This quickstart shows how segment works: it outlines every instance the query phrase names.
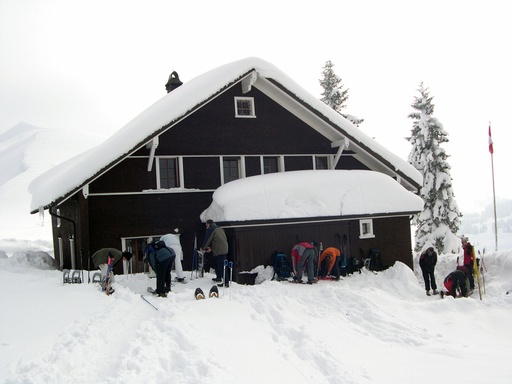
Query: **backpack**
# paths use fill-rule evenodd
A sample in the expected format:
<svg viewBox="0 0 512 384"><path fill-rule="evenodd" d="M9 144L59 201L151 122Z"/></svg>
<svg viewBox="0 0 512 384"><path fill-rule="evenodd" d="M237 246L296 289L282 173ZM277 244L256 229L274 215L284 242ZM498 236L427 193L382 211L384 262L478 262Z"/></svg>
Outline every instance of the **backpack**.
<svg viewBox="0 0 512 384"><path fill-rule="evenodd" d="M368 270L375 271L381 271L385 269L382 264L380 252L380 249L376 248L372 248L369 252L368 257L365 261L365 266L366 266Z"/></svg>
<svg viewBox="0 0 512 384"><path fill-rule="evenodd" d="M272 266L274 270L272 280L276 279L279 281L285 280L292 276L293 269L288 259L286 254L281 252L275 251L272 255ZM277 274L277 279L276 277Z"/></svg>
<svg viewBox="0 0 512 384"><path fill-rule="evenodd" d="M158 261L161 261L162 253L159 251L165 248L168 250L172 258L175 258L175 253L173 249L166 246L165 242L161 240L157 240L148 244L145 250L146 257L145 261L149 262L153 270L156 271L156 266Z"/></svg>

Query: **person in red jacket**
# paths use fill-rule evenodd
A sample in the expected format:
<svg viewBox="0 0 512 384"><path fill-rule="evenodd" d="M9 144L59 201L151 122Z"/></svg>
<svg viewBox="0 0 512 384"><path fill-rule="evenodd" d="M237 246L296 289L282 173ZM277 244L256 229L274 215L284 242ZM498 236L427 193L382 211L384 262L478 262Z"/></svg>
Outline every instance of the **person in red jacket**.
<svg viewBox="0 0 512 384"><path fill-rule="evenodd" d="M294 282L298 283L302 283L302 275L304 267L308 268L307 269L308 279L308 284L312 284L316 282L314 274L314 260L317 254L316 248L311 243L305 242L301 242L294 246L291 253L294 273Z"/></svg>
<svg viewBox="0 0 512 384"><path fill-rule="evenodd" d="M463 263L465 268L466 267L469 272L468 278L469 280L470 290L474 290L475 286L473 274L474 268L474 259L475 259L473 246L470 243L467 237L463 236L461 238L461 242L463 249L464 259Z"/></svg>
<svg viewBox="0 0 512 384"><path fill-rule="evenodd" d="M461 266L452 272L446 277L444 281L444 285L447 291L446 294L455 297L453 298L462 297L468 297L469 283L468 275L466 272L466 268ZM458 295L460 291L460 296Z"/></svg>
<svg viewBox="0 0 512 384"><path fill-rule="evenodd" d="M331 275L331 271L334 275L336 280L340 280L340 274L338 265L340 254L341 256L340 250L334 247L327 247L321 254L319 258L318 265L319 275L321 279L325 279L326 277Z"/></svg>

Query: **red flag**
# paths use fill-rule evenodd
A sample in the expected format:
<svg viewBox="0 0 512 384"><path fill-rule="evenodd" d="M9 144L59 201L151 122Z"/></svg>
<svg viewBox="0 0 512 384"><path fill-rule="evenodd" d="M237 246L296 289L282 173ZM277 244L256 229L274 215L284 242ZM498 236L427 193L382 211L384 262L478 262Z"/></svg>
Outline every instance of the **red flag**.
<svg viewBox="0 0 512 384"><path fill-rule="evenodd" d="M489 151L492 155L494 151L493 148L493 143L491 133L491 126L489 123Z"/></svg>

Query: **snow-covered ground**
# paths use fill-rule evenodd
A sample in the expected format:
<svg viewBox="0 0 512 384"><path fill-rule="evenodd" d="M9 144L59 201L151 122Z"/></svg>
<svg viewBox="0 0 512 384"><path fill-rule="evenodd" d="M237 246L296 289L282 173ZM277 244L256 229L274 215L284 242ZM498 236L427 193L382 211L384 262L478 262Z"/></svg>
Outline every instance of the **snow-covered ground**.
<svg viewBox="0 0 512 384"><path fill-rule="evenodd" d="M283 382L306 383L454 383L510 383L512 368L507 362L512 343L512 294L505 293L512 289L512 252L489 253L486 257L485 293L481 302L476 293L466 299L426 297L420 278L402 263L376 275L368 271L345 278L341 282L321 281L315 285L298 285L269 280L271 269L261 267L258 280L265 280L253 286L233 285L226 290L220 289L220 298L196 301L192 294L197 286L208 292L213 274L191 280L186 285L176 284L168 298L146 297L158 310L143 301L147 286L156 284L144 274L117 276L114 295L108 296L101 293L97 284L88 284L86 271L84 284L62 284L62 272L49 268L46 246L12 241L11 246L16 252L0 259L0 301L2 305L0 320L0 382L12 383L279 383ZM438 283L454 268L455 258L451 255L441 257L436 272Z"/></svg>
<svg viewBox="0 0 512 384"><path fill-rule="evenodd" d="M271 268L258 267L258 284L251 286L234 285L220 292L220 298L196 301L192 295L196 287L210 290L212 274L191 280L191 271L187 274L188 285L177 284L167 299L147 297L157 311L140 297L156 282L144 274L118 276L111 297L101 293L97 284L88 283L88 272L84 284L63 284L61 272L53 268L50 221L41 227L38 215L29 215L30 198L26 188L35 174L66 158L50 158L49 154L71 156L71 143L87 143L73 135L66 144L59 135L59 146L68 149L68 153L43 150L56 141L49 132L22 124L18 129L0 134L0 225L0 382L4 383L237 383L454 383L510 383L512 367L507 363L512 344L512 235L500 232L500 252L494 252L494 237L490 231L468 235L478 251L485 249L485 293L481 301L475 292L469 299L426 297L418 267L414 272L401 263L379 274L364 271L337 282L323 280L313 286L271 281ZM445 276L455 268L457 254L440 255L435 275L440 287ZM34 157L34 148L42 152Z"/></svg>

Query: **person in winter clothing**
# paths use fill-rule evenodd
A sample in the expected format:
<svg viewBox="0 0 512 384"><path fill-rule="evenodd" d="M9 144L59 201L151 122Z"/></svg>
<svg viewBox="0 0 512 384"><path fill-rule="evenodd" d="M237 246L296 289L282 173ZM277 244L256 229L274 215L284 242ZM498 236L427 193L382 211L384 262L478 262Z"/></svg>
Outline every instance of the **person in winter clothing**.
<svg viewBox="0 0 512 384"><path fill-rule="evenodd" d="M467 297L469 292L469 280L465 270L468 270L462 266L457 269L449 274L444 281L444 285L447 291L446 294L454 297L455 298L459 297L458 293L460 290L460 297Z"/></svg>
<svg viewBox="0 0 512 384"><path fill-rule="evenodd" d="M474 268L474 259L475 261L474 248L470 243L467 237L463 236L461 239L461 242L463 249L464 258L463 265L468 269L469 273L468 279L469 277L470 290L474 290L475 286L473 274Z"/></svg>
<svg viewBox="0 0 512 384"><path fill-rule="evenodd" d="M107 287L107 283L111 284L115 282L114 274L112 270L115 265L122 259L129 261L133 255L129 252L123 252L117 249L113 248L102 248L95 252L91 257L93 263L96 268L100 269L101 276L101 280L103 283L103 288ZM114 258L113 262L111 266L111 270L109 274L109 282L105 281L108 269L108 262L109 258Z"/></svg>
<svg viewBox="0 0 512 384"><path fill-rule="evenodd" d="M216 282L222 282L224 278L224 286L229 288L229 272L226 266L225 272L226 276L222 276L224 269L224 263L227 259L228 247L227 237L223 229L217 226L211 219L206 221L206 231L200 251L212 252L213 260L216 276L217 277L212 280Z"/></svg>
<svg viewBox="0 0 512 384"><path fill-rule="evenodd" d="M338 265L339 260L341 253L337 248L333 247L327 247L321 254L318 263L319 277L324 280L326 277L331 275L331 271L334 275L336 280L340 280L340 273Z"/></svg>
<svg viewBox="0 0 512 384"><path fill-rule="evenodd" d="M174 261L176 273L177 277L176 280L181 283L185 283L185 276L183 272L182 264L183 256L183 252L182 247L180 243L179 236L176 234L166 234L159 239L164 242L166 246L174 251L176 256Z"/></svg>
<svg viewBox="0 0 512 384"><path fill-rule="evenodd" d="M432 287L434 295L438 294L434 271L437 260L437 254L432 246L427 249L420 256L419 263L422 273L424 281L426 293L430 297L430 288Z"/></svg>
<svg viewBox="0 0 512 384"><path fill-rule="evenodd" d="M167 297L167 293L171 291L171 269L176 256L174 250L167 247L163 241L154 241L148 245L145 252L147 256L146 259L149 263L156 274L156 294L160 297Z"/></svg>
<svg viewBox="0 0 512 384"><path fill-rule="evenodd" d="M317 254L315 246L308 242L301 242L293 247L291 255L292 257L293 267L295 276L294 277L294 282L302 283L302 275L304 267L308 268L307 269L308 279L308 284L313 284L316 280L314 274L314 260Z"/></svg>

